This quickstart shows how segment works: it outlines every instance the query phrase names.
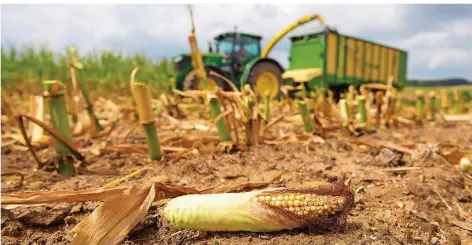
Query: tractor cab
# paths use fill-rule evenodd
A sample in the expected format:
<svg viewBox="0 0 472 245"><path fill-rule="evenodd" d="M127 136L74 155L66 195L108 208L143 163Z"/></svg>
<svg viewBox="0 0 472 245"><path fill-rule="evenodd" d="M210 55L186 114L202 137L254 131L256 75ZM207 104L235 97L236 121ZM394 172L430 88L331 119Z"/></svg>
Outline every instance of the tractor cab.
<svg viewBox="0 0 472 245"><path fill-rule="evenodd" d="M261 36L245 33L234 31L230 32L226 32L219 35L214 38L215 42L216 53L223 55L223 65L222 70L226 73L230 73L231 77L235 78L239 77L242 73L245 64L254 58L259 57L261 52L261 43L260 45Z"/></svg>

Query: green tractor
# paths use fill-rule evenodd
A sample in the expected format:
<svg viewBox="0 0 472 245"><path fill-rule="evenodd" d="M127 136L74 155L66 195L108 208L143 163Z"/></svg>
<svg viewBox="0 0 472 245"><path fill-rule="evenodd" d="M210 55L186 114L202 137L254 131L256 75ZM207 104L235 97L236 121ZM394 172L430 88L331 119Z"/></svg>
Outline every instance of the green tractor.
<svg viewBox="0 0 472 245"><path fill-rule="evenodd" d="M282 80L281 76L284 70L278 62L269 58L261 58L261 36L237 31L232 31L219 34L214 39L214 47L209 42L209 52L201 54L203 62L207 74L206 81L209 90L214 90L218 87L225 91L230 91L231 87L227 83L217 76L209 74L210 70L231 80L237 88L241 88L245 83L249 83L258 95L263 96L269 95L275 98L279 92L279 88L282 84ZM202 83L197 78L192 63L192 55L188 53L178 55L173 58L175 69L174 84L174 88L181 90L198 90L203 89Z"/></svg>
<svg viewBox="0 0 472 245"><path fill-rule="evenodd" d="M317 14L305 16L286 27L274 36L262 50L261 43L261 37L257 35L235 31L223 33L214 37L216 50L210 45L209 52L200 55L193 28L189 39L191 50L190 54L181 54L173 58L175 73L172 84L173 88L181 90L189 90L214 89L230 90L231 86L210 71L226 77L235 85L241 89L245 84L249 84L259 98L278 98L281 93L281 86L290 85L297 90L308 90L312 91L319 88L325 91L329 88L338 96L350 86L376 90L386 90L389 84L401 89L406 82L407 53L402 50L365 40L341 34L325 26L323 18ZM324 29L319 32L291 37L292 42L289 57L290 64L286 70L275 60L268 58L270 51L287 33L300 26L314 20L319 21Z"/></svg>
<svg viewBox="0 0 472 245"><path fill-rule="evenodd" d="M212 75L211 71L230 79L233 84L241 89L245 84L249 84L259 98L278 98L281 93L281 87L284 82L283 76L284 68L276 61L268 57L269 53L278 41L291 31L297 27L313 20L317 20L324 25L322 17L318 15L307 15L283 29L268 42L267 46L262 49L261 44L261 36L242 32L235 31L222 33L214 38L216 50L214 52L210 45L209 52L201 54L196 39L193 12L189 5L189 10L192 23L192 31L188 38L191 52L187 54L180 54L172 59L174 64L175 74L171 79L171 84L174 89L184 90L200 90L202 89L213 90L220 88L227 91L231 86L224 81L218 76Z"/></svg>

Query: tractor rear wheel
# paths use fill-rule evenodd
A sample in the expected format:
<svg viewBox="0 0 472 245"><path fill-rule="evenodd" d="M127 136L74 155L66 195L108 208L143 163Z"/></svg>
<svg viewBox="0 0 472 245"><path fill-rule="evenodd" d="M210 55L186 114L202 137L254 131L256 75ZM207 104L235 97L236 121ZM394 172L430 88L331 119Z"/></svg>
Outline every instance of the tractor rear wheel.
<svg viewBox="0 0 472 245"><path fill-rule="evenodd" d="M262 61L254 66L250 72L248 78L248 84L250 84L255 93L257 97L262 98L269 95L271 99L278 99L280 95L280 87L282 86L283 82L281 75L282 75L282 70L275 64L271 62L267 61Z"/></svg>
<svg viewBox="0 0 472 245"><path fill-rule="evenodd" d="M197 80L196 78L195 71L190 71L186 76L183 83L183 89L184 91L189 90L204 90L204 87L202 82ZM207 90L214 91L215 91L219 88L223 89L221 90L226 90L226 86L225 82L220 79L219 77L212 75L208 73L212 70L207 68L206 69L207 77L206 79L208 87Z"/></svg>

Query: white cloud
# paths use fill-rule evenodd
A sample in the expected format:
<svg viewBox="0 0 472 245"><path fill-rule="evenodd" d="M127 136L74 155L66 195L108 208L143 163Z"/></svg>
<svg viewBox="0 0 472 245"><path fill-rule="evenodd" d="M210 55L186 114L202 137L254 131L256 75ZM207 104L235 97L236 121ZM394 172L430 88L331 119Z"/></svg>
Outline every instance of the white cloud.
<svg viewBox="0 0 472 245"><path fill-rule="evenodd" d="M56 50L62 50L63 46L69 45L73 42L79 42L70 37L80 34L82 39L78 45L84 48L89 49L93 48L95 42L99 42L104 38L113 35L125 35L126 31L117 18L113 14L113 9L117 6L107 5L18 5L8 6L2 6L2 37L4 34L13 41L26 43L31 42L43 43ZM7 31L3 31L4 27Z"/></svg>
<svg viewBox="0 0 472 245"><path fill-rule="evenodd" d="M186 38L191 28L189 16L186 5L37 5L31 6L25 5L3 6L3 26L21 26L29 32L20 36L32 41L64 42L71 33L78 31L89 34L89 43L85 46L90 46L108 37L121 36L137 32L143 32L154 37L165 37L171 40L175 38ZM216 33L232 29L236 24L240 30L261 34L266 42L281 29L304 15L317 13L321 14L329 25L334 25L346 32L351 33L368 28L388 28L396 22L384 20L394 16L394 7L387 5L376 6L375 11L370 10L373 6L355 5L342 8L338 5L254 5L203 4L193 6L198 37L203 40L211 39ZM293 35L318 29L319 23L314 23L303 26L290 34ZM6 37L19 37L21 34L14 34L7 30ZM372 22L371 17L377 20Z"/></svg>
<svg viewBox="0 0 472 245"><path fill-rule="evenodd" d="M456 35L462 37L460 36L472 35L472 19L459 19L461 20L454 21L451 26L451 31ZM470 40L471 41L472 43L472 40Z"/></svg>
<svg viewBox="0 0 472 245"><path fill-rule="evenodd" d="M453 63L454 65L458 65L468 57L466 53L461 50L453 49L450 48L446 49L436 50L432 56L432 57L428 63L428 67L431 69L436 69L443 65L447 63Z"/></svg>
<svg viewBox="0 0 472 245"><path fill-rule="evenodd" d="M410 36L404 36L405 29L414 27L414 19L406 19L404 14L411 5L368 5L362 4L354 5L324 4L320 5L290 4L261 5L256 4L196 4L194 8L195 21L198 40L203 51L207 49L206 41L211 39L219 32L232 30L235 24L239 30L263 35L263 46L278 32L283 28L306 14L321 14L329 26L336 27L340 33L376 41L404 49L409 52L409 71L413 74L426 73L433 70L442 70L444 74L455 69L451 64L461 67L459 76L470 76L468 57L472 57L472 44L468 47L454 47L450 40L457 41L472 36L472 15L455 19L442 29L423 31L420 27ZM187 38L191 28L189 14L185 5L142 5L126 4L106 5L102 4L80 5L54 5L43 4L39 5L2 5L2 44L10 41L20 45L32 43L45 44L57 52L62 52L65 46L76 45L82 53L95 49L122 49L124 53L142 52L148 55L169 55L188 51ZM286 66L288 55L289 41L285 37L273 50L271 56ZM290 36L319 30L319 23L313 22L296 29L287 36Z"/></svg>
<svg viewBox="0 0 472 245"><path fill-rule="evenodd" d="M439 45L444 43L450 36L450 34L444 31L445 32L433 32L419 33L412 37L407 39L400 42L399 41L399 45L407 49L426 48L431 48Z"/></svg>

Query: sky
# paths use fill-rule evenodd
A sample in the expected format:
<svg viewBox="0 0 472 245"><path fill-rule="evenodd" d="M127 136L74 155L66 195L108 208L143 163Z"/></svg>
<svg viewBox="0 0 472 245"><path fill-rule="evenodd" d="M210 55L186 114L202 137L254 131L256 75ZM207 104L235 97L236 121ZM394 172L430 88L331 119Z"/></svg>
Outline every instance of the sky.
<svg viewBox="0 0 472 245"><path fill-rule="evenodd" d="M344 34L370 40L408 51L408 63L407 78L415 79L465 78L472 81L472 5L412 5L390 4L373 5L359 4L355 5L337 4L310 5L304 4L278 4L272 5L250 4L194 4L194 13L198 43L203 51L207 50L207 41L220 32L232 30L236 24L238 30L262 35L263 46L281 29L307 14L321 14L327 25ZM190 19L186 5L176 4L169 5L161 4L40 4L1 5L1 47L13 46L20 47L31 44L44 45L56 52L63 52L67 46L75 45L81 54L95 50L119 50L128 55L139 53L154 59L173 56L189 50L187 37L191 29ZM320 27L319 23L313 22L300 27L291 33L275 46L270 55L284 66L288 65L289 37L293 35L318 31Z"/></svg>

